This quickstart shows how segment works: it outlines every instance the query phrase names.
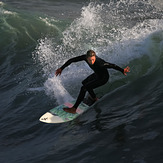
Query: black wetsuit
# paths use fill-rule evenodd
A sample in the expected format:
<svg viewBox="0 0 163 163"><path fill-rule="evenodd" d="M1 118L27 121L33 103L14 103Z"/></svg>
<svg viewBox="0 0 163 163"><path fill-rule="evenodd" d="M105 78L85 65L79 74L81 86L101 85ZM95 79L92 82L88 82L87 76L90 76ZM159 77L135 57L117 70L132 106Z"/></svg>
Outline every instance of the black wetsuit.
<svg viewBox="0 0 163 163"><path fill-rule="evenodd" d="M76 109L83 100L86 93L87 90L94 100L96 97L96 96L93 90L94 89L105 84L108 80L109 78L109 74L107 68L112 68L121 71L123 73L124 71L125 70L116 65L111 63L109 63L100 58L96 56L96 59L94 64L92 65L89 64L87 60L86 55L82 55L68 60L61 68L62 70L66 67L70 65L70 64L74 62L85 61L94 72L94 73L89 76L84 80L82 82L83 86L81 88L79 95L75 104L74 105L74 106Z"/></svg>

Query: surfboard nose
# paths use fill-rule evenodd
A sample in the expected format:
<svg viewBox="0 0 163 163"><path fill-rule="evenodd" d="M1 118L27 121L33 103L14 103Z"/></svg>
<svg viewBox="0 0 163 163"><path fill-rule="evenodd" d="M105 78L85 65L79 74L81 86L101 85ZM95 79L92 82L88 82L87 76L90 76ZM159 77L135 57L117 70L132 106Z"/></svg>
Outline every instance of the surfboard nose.
<svg viewBox="0 0 163 163"><path fill-rule="evenodd" d="M42 122L47 123L60 123L64 122L63 119L62 120L59 116L55 115L51 114L53 113L48 112L46 113L42 116L41 116L39 120Z"/></svg>

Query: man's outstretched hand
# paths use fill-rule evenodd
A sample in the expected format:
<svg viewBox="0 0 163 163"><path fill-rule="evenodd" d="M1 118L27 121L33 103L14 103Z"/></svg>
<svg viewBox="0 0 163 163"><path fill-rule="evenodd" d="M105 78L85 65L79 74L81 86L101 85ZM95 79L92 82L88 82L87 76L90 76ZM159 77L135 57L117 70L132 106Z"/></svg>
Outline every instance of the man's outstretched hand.
<svg viewBox="0 0 163 163"><path fill-rule="evenodd" d="M127 75L127 72L130 72L130 67L128 65L125 69L124 67L124 71L123 74L126 75Z"/></svg>
<svg viewBox="0 0 163 163"><path fill-rule="evenodd" d="M58 76L59 75L60 76L62 72L62 69L60 68L56 70L55 75Z"/></svg>

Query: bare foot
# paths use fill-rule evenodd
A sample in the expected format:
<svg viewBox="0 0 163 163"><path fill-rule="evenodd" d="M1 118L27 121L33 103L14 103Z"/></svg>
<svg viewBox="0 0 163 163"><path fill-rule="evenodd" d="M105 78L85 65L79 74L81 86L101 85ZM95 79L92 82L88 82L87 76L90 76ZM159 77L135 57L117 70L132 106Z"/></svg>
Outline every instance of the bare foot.
<svg viewBox="0 0 163 163"><path fill-rule="evenodd" d="M69 108L63 108L64 111L69 113L76 114L76 111L77 109L73 107Z"/></svg>

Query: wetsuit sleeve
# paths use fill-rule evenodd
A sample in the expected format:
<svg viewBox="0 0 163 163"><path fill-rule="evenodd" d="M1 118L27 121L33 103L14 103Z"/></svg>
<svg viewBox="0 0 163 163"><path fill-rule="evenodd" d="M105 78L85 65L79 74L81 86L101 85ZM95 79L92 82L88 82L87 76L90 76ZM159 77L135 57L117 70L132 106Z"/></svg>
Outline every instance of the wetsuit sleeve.
<svg viewBox="0 0 163 163"><path fill-rule="evenodd" d="M70 59L63 65L61 67L62 70L66 67L70 65L71 63L76 62L82 61L86 59L86 55L80 55L82 56L78 56Z"/></svg>
<svg viewBox="0 0 163 163"><path fill-rule="evenodd" d="M105 62L104 65L106 68L112 68L116 70L121 71L123 73L124 73L124 69L123 69L115 64L109 63L110 62Z"/></svg>

